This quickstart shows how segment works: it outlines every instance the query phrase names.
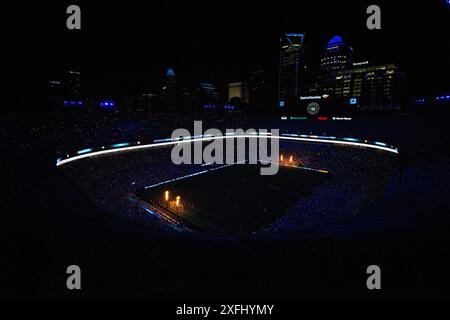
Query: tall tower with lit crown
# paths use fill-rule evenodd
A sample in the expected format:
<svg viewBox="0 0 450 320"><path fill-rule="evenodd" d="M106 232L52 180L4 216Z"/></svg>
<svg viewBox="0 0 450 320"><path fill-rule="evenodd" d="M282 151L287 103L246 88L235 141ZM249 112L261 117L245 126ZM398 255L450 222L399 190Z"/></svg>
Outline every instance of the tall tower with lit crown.
<svg viewBox="0 0 450 320"><path fill-rule="evenodd" d="M321 61L321 68L323 72L330 72L347 69L351 65L352 57L352 53L353 49L344 42L340 36L335 36L326 44L324 51Z"/></svg>
<svg viewBox="0 0 450 320"><path fill-rule="evenodd" d="M176 80L175 72L174 72L173 68L169 68L166 74L164 86L162 91L162 95L168 98L172 98L172 97L176 96L177 91Z"/></svg>
<svg viewBox="0 0 450 320"><path fill-rule="evenodd" d="M280 39L280 52L279 75L279 97L280 105L284 105L284 101L298 97L305 88L302 88L302 84L305 74L304 75L305 63L305 50L303 45L304 37L304 33L283 33Z"/></svg>

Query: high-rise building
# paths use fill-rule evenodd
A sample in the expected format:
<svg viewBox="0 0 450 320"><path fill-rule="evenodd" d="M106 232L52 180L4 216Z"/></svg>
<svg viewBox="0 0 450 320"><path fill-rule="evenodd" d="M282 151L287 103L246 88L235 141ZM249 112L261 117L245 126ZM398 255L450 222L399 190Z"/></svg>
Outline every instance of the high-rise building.
<svg viewBox="0 0 450 320"><path fill-rule="evenodd" d="M400 109L401 103L401 94L404 76L395 64L375 65L370 65L368 61L357 62L353 63L352 58L353 50L350 46L346 44L340 36L335 36L326 44L321 63L321 71L319 77L319 93L329 95L336 105L352 105L358 109L363 110L385 110Z"/></svg>
<svg viewBox="0 0 450 320"><path fill-rule="evenodd" d="M52 80L48 82L48 92L49 102L52 107L57 107L61 106L63 100L64 94L63 85L62 81L56 80Z"/></svg>
<svg viewBox="0 0 450 320"><path fill-rule="evenodd" d="M327 44L325 47L322 59L320 64L322 72L326 73L335 71L340 70L344 70L351 65L352 57L352 53L353 49L344 42L340 36L334 36Z"/></svg>
<svg viewBox="0 0 450 320"><path fill-rule="evenodd" d="M304 91L303 84L305 77L305 51L303 43L304 41L304 33L283 33L280 39L280 52L279 75L279 98L280 106L284 105L287 100L295 99L297 97Z"/></svg>
<svg viewBox="0 0 450 320"><path fill-rule="evenodd" d="M79 71L69 70L69 73L68 73L64 82L65 92L66 97L68 98L75 99L80 97L81 93L81 85L80 78L81 74Z"/></svg>
<svg viewBox="0 0 450 320"><path fill-rule="evenodd" d="M335 101L340 101L346 104L354 105L361 110L393 110L400 109L401 103L401 96L404 73L400 71L395 64L391 64L371 66L366 63L355 63L353 67L347 69L330 72L327 76L322 79L322 93L330 95Z"/></svg>
<svg viewBox="0 0 450 320"><path fill-rule="evenodd" d="M177 92L177 86L175 73L173 69L174 68L169 68L166 74L165 80L161 95L166 98L173 98L176 96Z"/></svg>
<svg viewBox="0 0 450 320"><path fill-rule="evenodd" d="M160 97L161 95L160 101L165 111L174 111L177 107L177 98L178 94L177 87L176 76L173 68L168 68L165 77L163 86L161 92Z"/></svg>
<svg viewBox="0 0 450 320"><path fill-rule="evenodd" d="M228 101L237 100L244 104L248 104L249 102L249 91L248 84L244 82L237 82L233 83L228 84Z"/></svg>

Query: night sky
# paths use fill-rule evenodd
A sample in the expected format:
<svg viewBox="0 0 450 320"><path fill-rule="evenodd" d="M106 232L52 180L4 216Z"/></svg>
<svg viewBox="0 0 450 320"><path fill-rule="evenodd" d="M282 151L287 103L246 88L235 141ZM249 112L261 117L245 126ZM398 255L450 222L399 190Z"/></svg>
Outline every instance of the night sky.
<svg viewBox="0 0 450 320"><path fill-rule="evenodd" d="M376 1L382 11L382 30L367 30L366 25L368 1L310 1L219 1L158 1L95 2L49 2L45 5L41 1L30 6L19 4L3 6L1 33L6 75L11 88L10 93L25 92L39 95L40 89L49 80L58 78L68 68L81 69L83 82L91 92L122 93L158 92L165 72L169 66L174 67L179 85L193 89L202 81L212 81L223 93L228 82L243 80L252 68L263 67L271 77L270 82L275 82L277 73L279 33L283 31L305 32L308 63L313 69L317 67L323 47L332 36L339 35L354 48L354 61L396 62L406 73L409 92L428 94L449 91L449 62L450 6L443 0L434 0L418 2ZM66 6L77 3L82 9L82 31L70 31L66 29Z"/></svg>

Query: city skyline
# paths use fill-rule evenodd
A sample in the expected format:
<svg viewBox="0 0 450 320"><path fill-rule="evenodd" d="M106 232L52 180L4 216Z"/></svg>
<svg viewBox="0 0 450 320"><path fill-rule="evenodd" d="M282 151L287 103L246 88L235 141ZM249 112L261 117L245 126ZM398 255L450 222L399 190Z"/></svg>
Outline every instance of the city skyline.
<svg viewBox="0 0 450 320"><path fill-rule="evenodd" d="M404 7L386 3L382 3L383 17L383 30L368 30L365 26L366 15L364 3L345 7L333 2L308 5L308 10L303 10L302 4L294 1L270 5L265 4L256 7L251 4L240 5L237 11L230 3L218 5L217 11L212 11L201 1L195 4L162 5L149 12L138 5L124 9L119 5L112 5L105 8L91 4L83 6L83 28L78 32L69 32L65 26L65 4L59 4L48 8L38 6L18 16L13 14L6 17L2 35L5 44L7 59L21 62L7 65L6 74L11 84L10 94L19 96L24 90L39 99L43 88L51 80L70 69L82 71L82 82L90 85L89 91L99 93L141 93L158 92L168 67L173 67L177 74L177 82L184 87L195 89L201 81L214 83L218 91L225 95L228 89L228 83L244 81L253 70L262 69L269 75L267 80L273 87L278 81L279 36L283 32L305 32L306 64L311 66L313 72L319 68L321 51L333 36L338 35L354 49L353 61L368 60L374 63L395 63L406 73L408 95L429 95L448 91L448 79L449 67L446 63L445 49L449 44L440 37L450 31L445 23L448 6L435 3ZM421 21L409 21L414 14L422 17ZM40 13L44 14L45 9L46 20L39 19Z"/></svg>
<svg viewBox="0 0 450 320"><path fill-rule="evenodd" d="M177 69L178 82L184 87L194 90L203 82L210 82L215 84L221 94L226 94L230 82L248 81L252 72L263 69L268 76L269 83L273 86L278 86L278 72L280 55L273 45L279 36L268 39L266 45L271 44L273 47L266 51L272 54L272 64L265 61L256 60L227 70L227 68L217 70L217 64L211 62L204 65L196 72L195 65L188 62L180 62L177 56L166 63L152 67L153 71L145 70L116 70L112 72L107 70L98 70L86 69L85 65L74 68L82 71L88 83L91 82L92 91L112 94L119 89L119 93L148 93L159 92L168 68ZM361 43L361 46L355 45L346 39L354 38L351 34L327 32L327 39L322 35L316 39L313 38L314 30L302 32L304 37L305 59L304 66L308 67L308 73L314 75L320 72L324 48L336 37L343 39L352 50L352 62L369 61L374 64L394 63L401 66L407 66L403 59L387 55L382 56L375 54L366 56L362 53L367 53L367 43ZM208 57L213 60L222 56L213 52ZM69 69L74 66L66 62L65 66ZM433 92L424 89L424 94L432 94ZM421 87L422 81L415 85ZM59 73L67 71L59 69ZM205 43L206 48L209 43ZM411 71L406 73L410 75Z"/></svg>
<svg viewBox="0 0 450 320"><path fill-rule="evenodd" d="M239 71L239 75L232 75L225 78L221 76L221 80L211 81L211 79L216 77L202 77L202 75L186 73L186 69L190 69L188 64L180 67L182 71L178 71L178 65L171 63L159 66L155 73L141 72L147 74L149 80L153 77L158 79L152 87L146 86L133 88L145 92L160 93L161 89L165 86L169 73L174 76L175 72L178 79L181 75L182 81L177 81L180 85L190 87L193 91L203 82L210 82L216 84L225 94L228 89L229 83L237 82L248 81L252 73L259 70L273 69L271 76L274 81L278 85L279 78L278 74L281 61L276 61L275 65L265 66L261 64L256 64L252 66L243 66ZM314 39L310 39L306 44L307 49L309 49L313 48L314 56L307 50L305 51L305 45L302 44L303 54L302 58L308 56L307 62L303 61L302 66L308 69L300 73L306 72L310 75L316 75L320 73L323 68L322 64L324 53L329 46L331 42L339 40L349 46L353 54L353 48L342 39L345 38L338 34L329 33L333 35L322 44L315 43ZM349 60L347 64L350 66L354 63L365 63L370 62L370 64L394 63L395 59L384 58L378 59L371 57L365 57L361 55L356 55L358 58ZM71 69L82 70L83 74L93 74L88 70L84 70L84 67L74 68L67 63L67 68L60 70L48 81L55 81L51 79L62 79ZM281 53L277 53L274 58L281 59ZM289 32L282 32L280 36L288 34L294 34ZM302 35L302 38L306 37L308 33L297 33ZM360 48L356 48L356 52Z"/></svg>
<svg viewBox="0 0 450 320"><path fill-rule="evenodd" d="M351 301L426 300L450 298L450 261L446 255L450 241L449 197L450 163L448 123L450 112L450 0L412 2L360 0L356 2L283 0L270 2L233 0L91 2L4 3L0 31L4 59L0 137L2 141L0 197L2 235L0 300L72 303L113 300L115 310L120 301L142 301L148 315L163 319L178 316L204 317L219 315L287 319L303 311L302 303L310 304L320 314L314 301Z"/></svg>

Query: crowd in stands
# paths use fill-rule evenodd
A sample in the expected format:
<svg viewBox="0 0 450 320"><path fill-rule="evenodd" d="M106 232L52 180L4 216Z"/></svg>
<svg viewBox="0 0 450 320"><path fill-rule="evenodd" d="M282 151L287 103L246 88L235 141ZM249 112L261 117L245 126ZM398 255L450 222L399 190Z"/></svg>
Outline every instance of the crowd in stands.
<svg viewBox="0 0 450 320"><path fill-rule="evenodd" d="M401 155L388 154L378 150L289 142L281 142L281 152L294 155L300 162L301 166L328 170L333 177L317 187L310 196L301 198L280 219L262 227L255 232L294 232L350 217L374 202L396 197L401 193L435 190L445 190L435 195L440 199L448 188L447 183L450 174L448 153L445 146L448 136L437 136L430 133L424 136L417 135L417 130L398 124L398 130L391 129L377 130L377 126L362 122L344 124L331 122L288 122L268 117L247 116L242 114L217 115L211 114L163 114L153 115L119 114L105 113L56 114L45 119L25 119L24 124L11 130L2 129L2 139L24 152L30 152L49 161L55 161L57 157L80 149L124 142L140 141L147 144L155 139L170 137L172 129L183 128L193 131L193 120L203 120L203 128L233 129L240 128L280 128L281 132L360 137L387 142L399 147ZM135 192L142 187L202 170L200 166L175 166L170 160L170 147L144 151L123 153L75 162L64 166L60 170L73 181L92 202L106 211L159 230L168 229L167 225L146 214L133 199Z"/></svg>

